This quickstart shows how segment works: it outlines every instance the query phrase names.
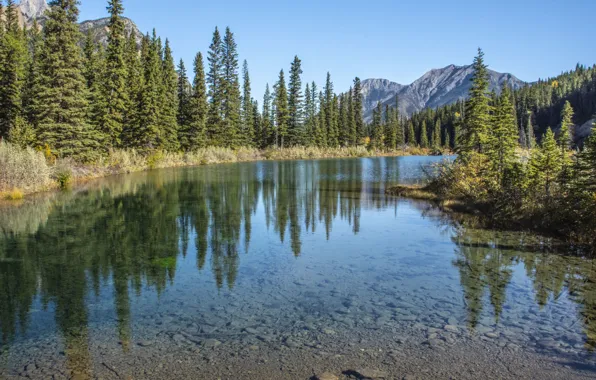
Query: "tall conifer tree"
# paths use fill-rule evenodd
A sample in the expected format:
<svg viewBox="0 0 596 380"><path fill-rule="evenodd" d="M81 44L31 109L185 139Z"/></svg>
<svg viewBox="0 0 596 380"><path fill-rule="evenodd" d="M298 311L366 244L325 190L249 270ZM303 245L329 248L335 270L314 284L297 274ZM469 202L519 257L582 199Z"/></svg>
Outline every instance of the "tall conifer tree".
<svg viewBox="0 0 596 380"><path fill-rule="evenodd" d="M237 47L234 36L229 27L227 27L222 46L223 92L223 133L221 137L224 146L235 147L239 145L239 136L241 120L241 99L240 86L238 72L238 58Z"/></svg>
<svg viewBox="0 0 596 380"><path fill-rule="evenodd" d="M199 51L195 57L194 62L194 77L192 89L192 95L189 101L189 128L187 132L187 150L194 150L206 146L207 142L207 129L206 125L209 107L208 102L203 59L202 55Z"/></svg>
<svg viewBox="0 0 596 380"><path fill-rule="evenodd" d="M288 103L289 116L288 135L289 145L298 145L302 144L303 132L303 115L302 92L302 85L301 76L303 72L301 66L301 60L296 56L295 56L290 69L288 92L289 90Z"/></svg>
<svg viewBox="0 0 596 380"><path fill-rule="evenodd" d="M280 72L278 81L276 85L275 99L276 119L276 131L279 141L280 147L283 148L288 134L289 120L288 98L283 69Z"/></svg>
<svg viewBox="0 0 596 380"><path fill-rule="evenodd" d="M354 80L353 97L354 119L356 124L357 136L358 140L354 143L357 144L363 139L368 136L367 135L363 117L363 110L362 91L360 78L356 77Z"/></svg>
<svg viewBox="0 0 596 380"><path fill-rule="evenodd" d="M103 81L105 103L106 107L101 128L106 137L104 142L109 147L121 146L121 137L128 99L128 93L126 87L127 71L125 59L125 47L126 43L124 22L122 18L123 9L122 0L108 0L108 5L107 9L110 14L108 26L108 42L106 52L105 77Z"/></svg>
<svg viewBox="0 0 596 380"><path fill-rule="evenodd" d="M472 86L469 93L469 98L466 103L465 115L463 121L461 134L459 135L458 148L459 153L464 157L471 152L483 152L488 135L491 109L490 102L488 68L484 61L484 54L482 50L478 48L478 55L474 58L473 68L474 72L472 80Z"/></svg>
<svg viewBox="0 0 596 380"><path fill-rule="evenodd" d="M161 130L160 133L160 146L169 151L179 151L177 116L178 108L178 98L177 94L178 86L177 74L172 51L168 39L166 39L161 68L161 88L160 90L161 96L159 117Z"/></svg>
<svg viewBox="0 0 596 380"><path fill-rule="evenodd" d="M77 21L79 13L76 0L53 0L49 3L50 9L46 14L47 18L44 30L44 41L40 61L41 82L40 101L40 120L38 140L41 145L47 144L56 155L63 156L72 156L85 160L93 159L100 150L99 134L86 121L88 103L86 83L81 71L82 67L82 53L78 43L81 37Z"/></svg>
<svg viewBox="0 0 596 380"><path fill-rule="evenodd" d="M242 127L241 136L242 144L246 146L255 146L254 116L254 112L253 100L251 94L251 86L247 60L244 60L243 65L243 85L242 108Z"/></svg>

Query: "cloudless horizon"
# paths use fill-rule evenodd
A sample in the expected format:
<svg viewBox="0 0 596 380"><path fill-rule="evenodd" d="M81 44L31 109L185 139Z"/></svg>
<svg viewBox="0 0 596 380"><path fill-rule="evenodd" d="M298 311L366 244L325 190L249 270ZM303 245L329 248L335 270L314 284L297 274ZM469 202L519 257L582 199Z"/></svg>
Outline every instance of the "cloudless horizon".
<svg viewBox="0 0 596 380"><path fill-rule="evenodd" d="M237 0L208 2L200 0L181 0L166 2L155 0L123 0L125 9L124 16L132 19L143 33L155 28L160 37L169 39L177 61L182 58L191 76L193 58L198 51L207 52L216 25L223 31L228 25L234 34L238 45L240 69L245 58L248 62L254 98L261 102L266 82L273 86L281 68L287 73L294 56L298 54L303 66L303 83L314 81L320 86L324 84L326 72L330 71L336 92L346 91L356 76L362 78L382 78L408 85L431 69L444 67L450 64L466 65L471 63L479 46L484 50L486 62L492 70L510 73L527 82L553 76L574 68L577 63L592 66L596 61L596 51L592 37L596 32L592 17L596 12L596 0L569 0L565 2L551 0L483 1L461 0L446 2L440 0L418 1L401 1L381 0L371 3L332 0L324 2L309 0L299 2L264 0L245 1ZM107 0L81 0L80 21L107 17Z"/></svg>

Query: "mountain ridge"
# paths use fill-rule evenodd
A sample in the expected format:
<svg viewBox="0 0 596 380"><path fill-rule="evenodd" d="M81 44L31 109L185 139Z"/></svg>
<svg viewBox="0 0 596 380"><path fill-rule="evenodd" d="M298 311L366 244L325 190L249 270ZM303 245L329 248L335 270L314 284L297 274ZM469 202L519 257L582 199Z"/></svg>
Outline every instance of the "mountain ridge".
<svg viewBox="0 0 596 380"><path fill-rule="evenodd" d="M396 103L394 97L399 96L399 107L402 115L409 115L427 108L434 108L454 103L461 99L466 99L470 88L473 71L472 65L459 66L452 64L441 68L431 69L410 84L405 85L382 78L370 78L362 81L363 106L364 110L363 114L366 121L370 121L372 117L372 111L380 101L384 108L386 104L392 106ZM489 69L489 89L498 91L505 82L513 89L517 89L527 84L509 73L500 73Z"/></svg>
<svg viewBox="0 0 596 380"><path fill-rule="evenodd" d="M50 8L46 0L21 0L18 5L19 13L19 19L22 26L30 27L36 19L40 25L43 25L45 20L45 12ZM86 20L79 23L81 31L84 35L90 31L95 42L107 46L107 42L109 17L92 20ZM125 27L126 34L133 32L140 45L143 35L133 21L127 17L122 17Z"/></svg>

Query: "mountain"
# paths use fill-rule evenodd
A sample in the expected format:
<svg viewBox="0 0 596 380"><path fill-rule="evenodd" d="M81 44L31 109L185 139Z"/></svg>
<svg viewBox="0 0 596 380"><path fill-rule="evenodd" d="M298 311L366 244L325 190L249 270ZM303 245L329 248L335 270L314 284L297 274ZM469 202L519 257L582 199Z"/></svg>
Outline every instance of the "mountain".
<svg viewBox="0 0 596 380"><path fill-rule="evenodd" d="M43 25L45 21L45 11L49 9L46 0L21 0L18 6L20 13L20 20L22 24L30 27L35 19L41 25ZM107 39L109 18L101 18L103 19L84 21L80 23L81 32L85 34L90 30L95 41L104 45L105 47L107 44ZM123 18L125 25L126 33L134 32L139 44L143 36L143 35L133 21L127 18Z"/></svg>
<svg viewBox="0 0 596 380"><path fill-rule="evenodd" d="M384 105L395 105L395 95L399 96L400 113L410 115L425 108L434 108L453 103L461 99L465 99L471 86L471 80L473 73L473 66L460 66L450 65L441 69L433 69L409 85L403 85L384 79L367 79L362 82L363 94L364 116L367 121L372 120L372 111L379 101ZM521 88L526 83L509 74L496 72L489 69L490 89L498 91L505 82L513 89Z"/></svg>

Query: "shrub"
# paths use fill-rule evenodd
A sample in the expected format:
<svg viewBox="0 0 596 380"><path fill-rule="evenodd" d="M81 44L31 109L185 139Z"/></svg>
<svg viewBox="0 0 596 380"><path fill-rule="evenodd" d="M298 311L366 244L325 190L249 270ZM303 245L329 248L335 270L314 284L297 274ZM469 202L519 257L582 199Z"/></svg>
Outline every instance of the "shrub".
<svg viewBox="0 0 596 380"><path fill-rule="evenodd" d="M25 192L41 190L51 185L50 170L43 154L30 148L22 148L0 140L0 191L9 191L18 188Z"/></svg>
<svg viewBox="0 0 596 380"><path fill-rule="evenodd" d="M57 183L60 189L67 189L72 183L73 174L70 166L66 162L62 162L62 163L54 168L53 178Z"/></svg>
<svg viewBox="0 0 596 380"><path fill-rule="evenodd" d="M22 200L24 196L23 192L19 189L18 188L14 188L14 189L6 193L5 192L4 198L7 200L11 200L15 201L18 200Z"/></svg>

